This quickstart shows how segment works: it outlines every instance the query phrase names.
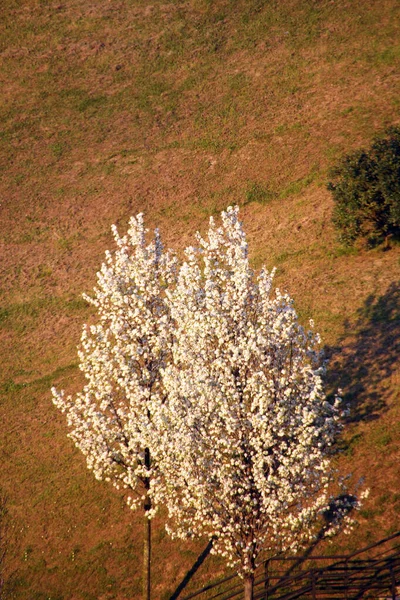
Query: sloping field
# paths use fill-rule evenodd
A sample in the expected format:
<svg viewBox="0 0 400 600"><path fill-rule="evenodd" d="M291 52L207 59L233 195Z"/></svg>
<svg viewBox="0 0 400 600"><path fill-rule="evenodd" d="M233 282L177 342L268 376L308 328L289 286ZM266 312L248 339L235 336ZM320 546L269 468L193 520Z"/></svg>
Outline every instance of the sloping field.
<svg viewBox="0 0 400 600"><path fill-rule="evenodd" d="M400 4L395 0L169 0L148 2L143 0L2 0L0 26L0 187L1 281L0 485L8 497L10 520L8 570L14 572L12 598L36 600L132 600L140 597L142 523L113 488L96 481L66 435L66 424L51 403L50 385L76 392L82 382L75 355L82 325L92 314L80 295L91 290L105 250L112 247L110 225L115 222L123 233L130 215L144 212L149 227L160 226L165 244L179 249L191 242L193 233L229 204L240 204L254 266L278 267L277 284L291 293L304 323L312 316L331 356L330 389L342 387L352 410L341 445L340 469L364 477L371 490L353 536L337 538L331 550L351 550L400 529L400 376L398 368L400 246L346 249L337 244L331 222L332 198L326 190L327 170L344 153L367 144L388 125L400 123ZM169 541L158 518L154 539L154 598L167 599L208 541L179 543ZM194 588L224 571L223 562L209 558L195 577Z"/></svg>

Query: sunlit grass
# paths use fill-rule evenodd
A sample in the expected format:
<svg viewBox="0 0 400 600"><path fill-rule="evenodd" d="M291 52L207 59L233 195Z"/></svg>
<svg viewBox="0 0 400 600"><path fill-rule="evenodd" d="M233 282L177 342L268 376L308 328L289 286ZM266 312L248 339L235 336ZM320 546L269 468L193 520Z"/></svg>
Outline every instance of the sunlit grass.
<svg viewBox="0 0 400 600"><path fill-rule="evenodd" d="M364 351L354 343L365 330L377 363L393 347L385 326L395 328L396 293L389 287L397 278L400 248L394 241L390 250L344 249L337 243L330 221L331 202L324 186L327 169L349 150L363 146L383 126L398 121L399 91L398 2L370 3L239 0L195 0L189 3L136 1L117 8L109 3L64 2L3 1L0 34L2 93L0 97L1 282L0 327L2 353L0 385L3 432L2 482L10 494L10 510L18 527L19 548L11 552L12 568L18 568L17 598L42 600L81 599L140 597L141 520L109 486L96 482L66 435L68 428L52 406L49 388L53 383L73 393L81 384L76 352L82 324L93 314L79 294L92 289L105 249L112 246L110 223L116 222L122 233L130 215L144 211L150 228L159 225L166 243L179 249L193 241L193 233L230 204L239 204L248 236L253 268L277 266L276 284L293 296L303 325L312 317L329 351L351 371L351 360ZM399 503L396 493L397 428L394 433L389 424L398 420L399 382L394 372L374 373L379 382L367 392L373 363L362 377L364 397L378 392L388 408L374 421L352 425L344 455L349 470L370 476L372 493L354 542L380 535L398 521ZM204 546L173 543L164 535L161 518L155 533L155 597L167 598ZM199 574L193 588L224 572L223 562L213 559ZM358 395L347 381L347 397L355 403ZM368 314L369 295L379 297ZM357 325L361 307L365 321Z"/></svg>

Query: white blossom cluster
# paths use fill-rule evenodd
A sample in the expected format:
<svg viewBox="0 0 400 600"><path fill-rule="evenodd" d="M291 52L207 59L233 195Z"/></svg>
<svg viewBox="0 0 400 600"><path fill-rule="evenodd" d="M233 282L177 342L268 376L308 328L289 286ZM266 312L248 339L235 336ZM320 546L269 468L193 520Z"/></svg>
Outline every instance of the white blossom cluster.
<svg viewBox="0 0 400 600"><path fill-rule="evenodd" d="M144 499L143 486L151 477L151 470L145 459L148 430L151 426L152 412L166 400L160 373L170 360L172 333L169 310L164 290L175 282L176 260L170 253L164 253L157 229L153 242L147 246L143 217L140 213L136 218L131 218L127 235L121 238L115 226L111 227L118 250L113 254L106 251L106 260L97 275L98 284L93 297L85 296L86 300L97 308L98 323L89 327L84 325L79 353L80 367L86 377L86 385L76 398L66 397L63 391L52 390L54 404L67 414L68 425L71 429L70 436L86 457L88 468L92 470L96 478L111 481L117 488L122 486L136 492L129 500L134 509Z"/></svg>
<svg viewBox="0 0 400 600"><path fill-rule="evenodd" d="M340 398L328 403L323 388L324 361L319 350L319 336L300 327L290 296L272 287L273 274L263 269L257 277L250 268L245 235L235 207L222 213L222 227L217 227L211 218L207 238L197 237L198 247L189 247L180 268L174 256L163 250L157 231L153 243L147 246L142 216L131 219L127 237L120 238L114 226L117 252L108 254L99 274L94 296L86 298L98 309L98 324L83 330L79 358L87 383L74 400L53 389L54 402L67 416L72 438L85 455L96 477L138 492L130 502L134 509L148 490L153 507L146 512L151 517L159 505L167 507L169 532L174 536L215 535L214 549L245 577L252 573L261 550L296 549L302 542L313 539L315 518L329 505L328 487L333 475L328 454L340 427ZM145 465L145 449L151 455L151 467Z"/></svg>
<svg viewBox="0 0 400 600"><path fill-rule="evenodd" d="M187 248L187 259L180 268L176 285L168 293L176 340L173 349L173 361L166 367L163 376L168 399L157 415L157 445L154 449L159 467L159 479L154 480L153 497L168 508L171 533L180 536L205 534L218 536L213 550L222 555L245 576L254 571L256 558L262 549L295 549L300 541L313 535L311 525L327 502L327 487L332 475L327 455L338 430L339 398L331 405L325 398L322 382L324 364L318 348L318 336L304 330L299 324L291 299L277 289L272 293L272 274L262 270L257 279L249 266L245 234L239 221L237 208L229 208L222 216L222 228L217 228L211 219L207 240L198 238L200 248Z"/></svg>

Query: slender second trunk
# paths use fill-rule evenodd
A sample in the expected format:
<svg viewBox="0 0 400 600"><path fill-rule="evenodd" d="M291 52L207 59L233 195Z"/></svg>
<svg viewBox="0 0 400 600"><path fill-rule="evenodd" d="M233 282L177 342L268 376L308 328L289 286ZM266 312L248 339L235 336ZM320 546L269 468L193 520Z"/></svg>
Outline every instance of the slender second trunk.
<svg viewBox="0 0 400 600"><path fill-rule="evenodd" d="M144 539L143 566L143 600L150 600L150 581L151 553L151 520L145 516Z"/></svg>
<svg viewBox="0 0 400 600"><path fill-rule="evenodd" d="M254 576L253 574L245 577L244 582L244 600L253 600L253 592Z"/></svg>
<svg viewBox="0 0 400 600"><path fill-rule="evenodd" d="M143 600L150 600L151 590L150 584L151 582L151 520L145 514L144 531L143 561ZM144 511L146 512L151 509L151 501L149 494L150 482L148 478L145 478L144 483L146 494L144 502ZM150 454L149 449L145 448L145 465L148 470L150 467Z"/></svg>

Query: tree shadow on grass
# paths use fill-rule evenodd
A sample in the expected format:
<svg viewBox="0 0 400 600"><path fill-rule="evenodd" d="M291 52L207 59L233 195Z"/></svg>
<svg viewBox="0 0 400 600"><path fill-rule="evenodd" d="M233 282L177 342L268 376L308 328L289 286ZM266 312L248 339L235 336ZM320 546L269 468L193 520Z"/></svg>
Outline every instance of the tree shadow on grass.
<svg viewBox="0 0 400 600"><path fill-rule="evenodd" d="M387 380L399 369L400 341L400 285L393 282L383 296L370 295L359 310L356 323L345 323L345 332L337 346L325 348L329 361L329 371L327 381L329 388L334 392L341 388L344 402L350 410L347 422L367 421L377 419L387 408L387 401L391 393Z"/></svg>
<svg viewBox="0 0 400 600"><path fill-rule="evenodd" d="M204 550L200 554L192 566L186 574L173 593L169 596L169 600L176 600L181 594L193 577L210 553L216 536L212 536Z"/></svg>

